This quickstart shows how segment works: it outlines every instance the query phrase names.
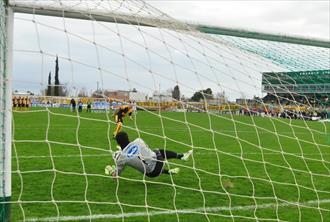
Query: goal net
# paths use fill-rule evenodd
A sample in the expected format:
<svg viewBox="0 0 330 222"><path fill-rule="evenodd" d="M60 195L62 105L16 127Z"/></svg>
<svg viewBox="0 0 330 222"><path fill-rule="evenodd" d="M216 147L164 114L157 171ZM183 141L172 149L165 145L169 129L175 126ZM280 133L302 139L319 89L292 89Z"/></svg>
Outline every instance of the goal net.
<svg viewBox="0 0 330 222"><path fill-rule="evenodd" d="M44 1L10 0L1 2L1 67L6 67L12 53L12 88L11 107L1 106L1 133L9 135L3 124L5 111L12 111L11 199L6 198L5 190L5 151L3 143L0 147L1 180L0 189L0 210L7 211L10 204L11 221L305 221L326 221L330 216L330 178L329 101L330 85L329 42L319 46L313 45L314 40L308 40L312 45L282 42L279 38L274 41L219 34L206 33L199 25L180 22L143 1L63 1ZM127 166L118 179L104 174L105 166L115 164L112 155L117 149L113 134L117 125L112 115L116 107L131 103L136 107L132 120L125 118L122 131L127 132L130 139L141 138L153 149L163 149L183 153L194 150L189 161L169 160L164 164L167 169L180 168L180 173L150 178ZM14 11L13 38L9 39L6 24L6 8ZM1 100L8 101L6 81L6 69L1 68ZM13 42L13 51L9 51L8 42Z"/></svg>

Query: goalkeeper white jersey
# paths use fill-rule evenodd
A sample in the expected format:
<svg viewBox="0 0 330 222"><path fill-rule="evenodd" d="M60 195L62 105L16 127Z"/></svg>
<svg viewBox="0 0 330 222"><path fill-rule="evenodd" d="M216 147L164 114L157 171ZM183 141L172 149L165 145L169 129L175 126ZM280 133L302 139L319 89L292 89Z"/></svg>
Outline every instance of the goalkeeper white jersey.
<svg viewBox="0 0 330 222"><path fill-rule="evenodd" d="M126 165L130 166L143 173L151 173L155 168L155 167L157 160L156 153L151 150L148 146L142 139L138 138L132 142L127 145L122 151L115 156L117 175L120 175Z"/></svg>

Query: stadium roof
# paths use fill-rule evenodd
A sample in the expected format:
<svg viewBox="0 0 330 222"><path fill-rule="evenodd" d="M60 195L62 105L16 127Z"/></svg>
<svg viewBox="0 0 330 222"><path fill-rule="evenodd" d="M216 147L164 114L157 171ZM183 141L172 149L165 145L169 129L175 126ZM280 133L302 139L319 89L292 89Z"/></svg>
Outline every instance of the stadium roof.
<svg viewBox="0 0 330 222"><path fill-rule="evenodd" d="M330 70L313 70L309 71L289 72L266 72L262 73L262 84L264 92L274 93L300 93L304 94L313 93L330 93Z"/></svg>

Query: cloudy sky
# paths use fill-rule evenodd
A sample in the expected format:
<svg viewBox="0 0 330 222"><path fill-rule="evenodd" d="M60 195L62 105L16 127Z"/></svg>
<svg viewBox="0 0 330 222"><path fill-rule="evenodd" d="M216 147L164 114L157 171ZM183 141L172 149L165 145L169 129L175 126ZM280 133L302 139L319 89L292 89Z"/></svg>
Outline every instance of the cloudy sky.
<svg viewBox="0 0 330 222"><path fill-rule="evenodd" d="M86 88L89 92L96 89L97 82L103 89L122 89L126 90L136 88L151 95L153 91L159 90L164 91L178 84L185 95L190 97L194 91L210 87L216 92L226 91L227 95L232 99L244 96L249 97L261 94L261 72L283 70L282 68L227 45L210 42L203 38L173 32L168 30L124 25L117 25L113 23L94 22L34 15L16 14L14 28L14 62L13 85L14 89L22 91L28 90L38 93L46 87L49 72L54 73L54 64L55 56L59 55L60 65L60 81L69 86L72 97L82 88ZM153 15L160 15L160 11L176 19L189 22L228 27L325 39L329 39L329 1L159 1L146 1L159 11L144 7L144 11L152 11ZM279 51L286 57L293 50L298 53L311 51L313 50L297 46L284 45ZM121 7L131 6L132 2L126 1ZM266 43L258 42L263 47L270 47ZM140 14L139 6L133 5ZM319 52L312 52L317 56ZM95 5L95 0L90 2Z"/></svg>
<svg viewBox="0 0 330 222"><path fill-rule="evenodd" d="M326 0L310 0L277 0L273 1L267 0L259 0L255 1L245 0L241 1L233 0L229 1L221 0L206 0L202 1L196 0L167 0L149 0L148 3L163 11L177 19L183 20L194 23L199 23L232 28L239 28L289 35L294 35L318 38L330 40L330 1Z"/></svg>

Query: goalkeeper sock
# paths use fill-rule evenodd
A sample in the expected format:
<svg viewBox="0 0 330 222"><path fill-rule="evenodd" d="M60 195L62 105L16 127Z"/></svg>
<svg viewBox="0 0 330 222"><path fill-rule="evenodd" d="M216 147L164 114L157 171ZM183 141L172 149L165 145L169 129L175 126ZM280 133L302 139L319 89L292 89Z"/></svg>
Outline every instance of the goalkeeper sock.
<svg viewBox="0 0 330 222"><path fill-rule="evenodd" d="M164 159L173 159L173 158L177 159L181 159L183 156L183 154L180 154L173 151L167 150L166 151L162 149L159 149L159 150L161 154Z"/></svg>

